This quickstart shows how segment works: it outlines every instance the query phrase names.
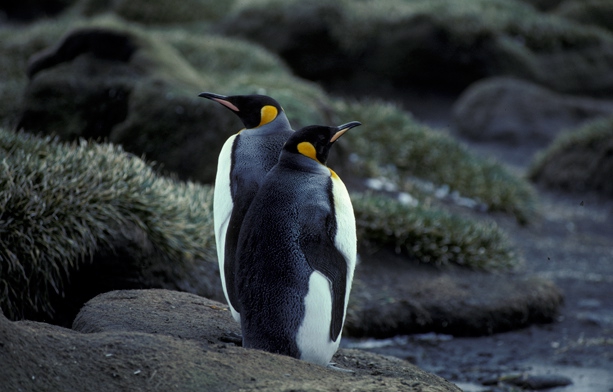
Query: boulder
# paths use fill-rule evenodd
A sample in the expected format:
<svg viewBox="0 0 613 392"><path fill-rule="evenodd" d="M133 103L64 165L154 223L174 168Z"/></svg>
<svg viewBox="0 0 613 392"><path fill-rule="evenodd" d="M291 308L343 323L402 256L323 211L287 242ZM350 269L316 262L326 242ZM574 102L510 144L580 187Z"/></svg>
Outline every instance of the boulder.
<svg viewBox="0 0 613 392"><path fill-rule="evenodd" d="M485 79L475 83L465 90L453 106L453 120L455 128L460 135L478 141L492 141L512 145L519 145L531 147L544 147L556 138L562 131L574 128L592 119L609 115L613 110L613 101L604 100L561 94L524 80L505 77Z"/></svg>
<svg viewBox="0 0 613 392"><path fill-rule="evenodd" d="M0 377L6 390L44 390L89 391L99 390L102 384L107 391L132 390L234 391L266 390L271 391L304 390L333 391L340 390L387 391L419 391L426 392L461 391L456 386L437 376L425 372L403 360L354 350L341 349L334 357L337 366L352 372L346 372L329 369L292 358L256 350L246 349L227 342L228 332L237 332L238 328L225 305L190 294L161 290L113 291L96 298L87 304L75 322L77 331L35 322L10 322L0 314Z"/></svg>
<svg viewBox="0 0 613 392"><path fill-rule="evenodd" d="M434 332L457 336L474 336L487 335L525 327L534 323L546 323L554 321L564 300L561 291L550 281L519 273L491 273L472 271L465 268L449 266L441 268L408 260L403 255L395 255L392 251L380 250L373 254L364 255L356 271L345 327L346 336L383 338L416 333Z"/></svg>

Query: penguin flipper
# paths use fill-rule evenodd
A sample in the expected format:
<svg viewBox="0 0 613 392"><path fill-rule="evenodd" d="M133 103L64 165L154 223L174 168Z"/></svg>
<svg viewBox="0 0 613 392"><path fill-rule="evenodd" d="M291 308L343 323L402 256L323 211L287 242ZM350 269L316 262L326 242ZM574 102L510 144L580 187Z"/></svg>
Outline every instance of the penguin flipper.
<svg viewBox="0 0 613 392"><path fill-rule="evenodd" d="M343 325L345 310L345 295L347 287L347 262L341 252L335 247L334 243L329 237L315 236L307 236L307 238L303 238L300 245L310 267L315 270L323 274L329 281L331 285L332 297L332 309L330 329L330 339L335 342L340 335Z"/></svg>
<svg viewBox="0 0 613 392"><path fill-rule="evenodd" d="M226 233L225 244L224 267L224 271L228 300L230 305L240 313L240 307L235 277L238 266L238 260L236 256L238 238L242 221L243 220L239 218L243 215L242 211L238 211L240 207L235 207L232 212Z"/></svg>

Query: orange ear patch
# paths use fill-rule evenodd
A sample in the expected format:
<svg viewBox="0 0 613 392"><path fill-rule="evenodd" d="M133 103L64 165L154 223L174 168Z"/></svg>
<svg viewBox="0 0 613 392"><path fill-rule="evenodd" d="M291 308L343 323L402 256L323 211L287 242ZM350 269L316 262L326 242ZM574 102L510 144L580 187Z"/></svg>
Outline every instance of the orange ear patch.
<svg viewBox="0 0 613 392"><path fill-rule="evenodd" d="M278 111L276 107L269 105L267 105L261 108L261 120L258 126L262 126L269 123L274 120L277 116L278 115Z"/></svg>
<svg viewBox="0 0 613 392"><path fill-rule="evenodd" d="M314 146L309 142L302 142L297 145L298 152L314 160L318 161L316 155L316 150Z"/></svg>

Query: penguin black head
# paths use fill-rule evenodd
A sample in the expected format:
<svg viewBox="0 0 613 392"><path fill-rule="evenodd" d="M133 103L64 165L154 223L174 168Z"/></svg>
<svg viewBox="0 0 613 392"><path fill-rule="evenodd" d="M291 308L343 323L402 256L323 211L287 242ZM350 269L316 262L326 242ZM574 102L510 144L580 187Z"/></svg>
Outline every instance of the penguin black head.
<svg viewBox="0 0 613 392"><path fill-rule="evenodd" d="M283 110L278 102L269 96L261 95L245 95L225 96L207 92L203 92L198 96L213 100L223 105L235 113L241 120L247 129L251 129L259 127L269 123L276 119Z"/></svg>
<svg viewBox="0 0 613 392"><path fill-rule="evenodd" d="M330 126L314 125L305 127L294 133L286 142L283 148L286 151L293 153L298 153L308 157L324 165L325 165L327 160L330 149L333 143L348 130L361 124L360 122L354 121L336 127Z"/></svg>

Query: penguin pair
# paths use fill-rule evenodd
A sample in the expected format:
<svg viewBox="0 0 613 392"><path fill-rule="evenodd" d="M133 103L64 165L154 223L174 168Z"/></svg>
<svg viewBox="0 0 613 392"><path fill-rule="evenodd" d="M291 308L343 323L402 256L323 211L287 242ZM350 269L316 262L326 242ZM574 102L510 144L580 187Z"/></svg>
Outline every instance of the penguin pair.
<svg viewBox="0 0 613 392"><path fill-rule="evenodd" d="M339 346L356 260L356 243L355 220L349 195L342 181L326 164L331 146L342 134L361 123L351 122L338 127L310 126L293 133L285 116L279 120L279 114L265 124L272 124L266 132L266 136L291 133L280 149L276 137L265 144L239 146L236 142L249 128L230 138L220 154L215 194L215 229L218 246L224 246L220 266L223 270L222 283L233 314L241 323L243 346L291 356L326 366ZM261 108L273 102L278 114L283 112L277 102L268 97L259 96L225 97L204 92L201 96L216 100L236 112L248 128L248 123L241 117L249 115L237 102L260 103ZM239 162L237 157L244 156L240 150L258 148L269 146L248 162ZM259 185L259 191L240 196L240 188L245 182L243 178ZM276 155L274 167L263 166L257 159L269 162L268 155ZM216 190L219 185L229 188L230 192ZM224 153L229 142L232 154ZM251 132L257 134L260 125ZM217 216L228 219L219 222ZM272 151L278 147L280 154ZM258 165L257 172L251 170Z"/></svg>

